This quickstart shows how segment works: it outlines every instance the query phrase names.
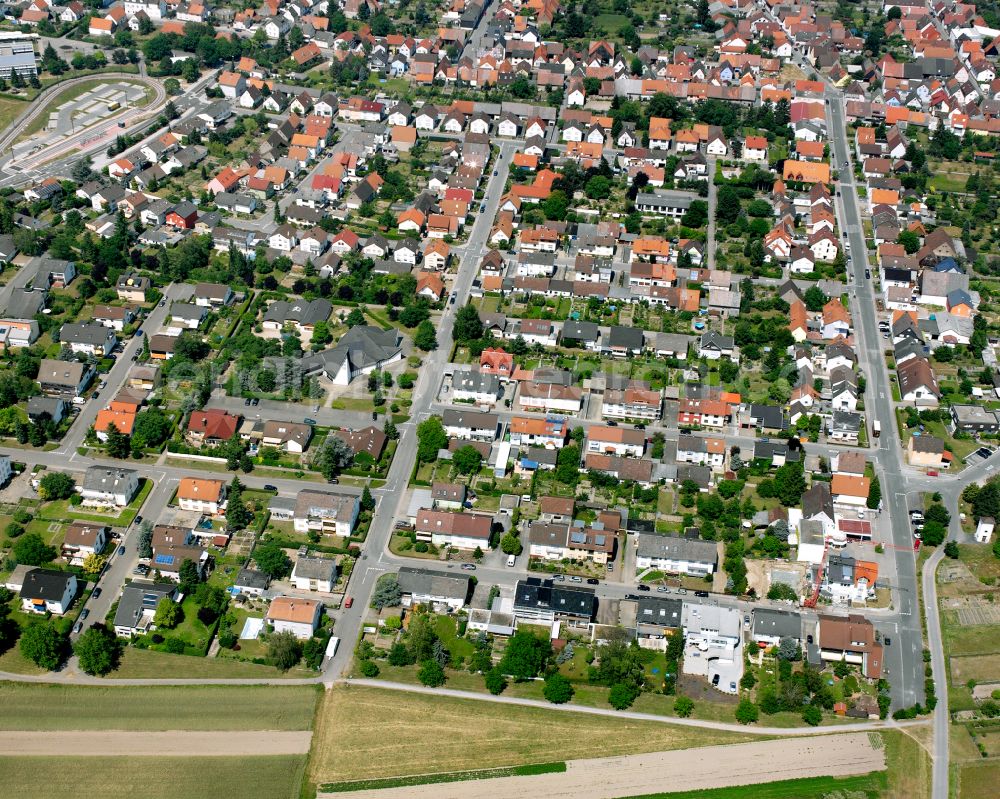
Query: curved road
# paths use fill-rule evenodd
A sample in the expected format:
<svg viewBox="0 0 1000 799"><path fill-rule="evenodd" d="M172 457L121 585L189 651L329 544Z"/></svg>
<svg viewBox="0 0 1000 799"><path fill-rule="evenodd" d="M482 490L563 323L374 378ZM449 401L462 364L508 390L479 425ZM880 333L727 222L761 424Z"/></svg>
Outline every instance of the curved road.
<svg viewBox="0 0 1000 799"><path fill-rule="evenodd" d="M126 107L96 123L52 143L35 152L30 152L15 160L9 158L4 165L6 170L17 169L22 172L29 171L62 157L70 157L77 151L102 147L129 126L132 133L136 131L136 123L152 120L167 103L167 94L161 83L151 78L134 75L129 75L130 81L145 84L154 90L154 97L150 103L141 107ZM22 129L26 123L19 122L16 127Z"/></svg>
<svg viewBox="0 0 1000 799"><path fill-rule="evenodd" d="M132 109L125 107L119 112L86 129L88 133L96 126L109 121L115 121L128 112L155 110L165 104L166 94L160 81L134 73L114 72L107 72L72 78L52 85L42 90L17 120L9 126L0 138L0 151L8 149L27 126L42 113L49 111L49 101L67 89L85 82L97 79L125 79L147 85L156 92L153 103L140 109Z"/></svg>

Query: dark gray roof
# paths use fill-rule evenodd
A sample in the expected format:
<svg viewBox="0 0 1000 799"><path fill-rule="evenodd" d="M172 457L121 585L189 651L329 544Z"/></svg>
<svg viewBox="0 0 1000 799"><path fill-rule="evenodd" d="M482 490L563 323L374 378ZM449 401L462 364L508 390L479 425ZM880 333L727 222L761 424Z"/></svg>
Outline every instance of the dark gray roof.
<svg viewBox="0 0 1000 799"><path fill-rule="evenodd" d="M332 304L327 300L318 298L311 301L303 300L296 300L292 302L280 300L271 303L264 315L263 319L267 321L275 321L283 324L287 322L296 322L302 325L311 325L328 319L332 311Z"/></svg>
<svg viewBox="0 0 1000 799"><path fill-rule="evenodd" d="M445 427L467 427L474 429L491 430L495 431L498 423L498 415L471 410L447 409L443 410L442 417L442 422Z"/></svg>
<svg viewBox="0 0 1000 799"><path fill-rule="evenodd" d="M615 326L611 326L608 339L608 346L615 348L627 348L631 350L641 350L644 345L644 335L641 329L631 327Z"/></svg>
<svg viewBox="0 0 1000 799"><path fill-rule="evenodd" d="M772 636L782 638L788 637L800 640L802 636L802 619L798 613L764 608L758 608L753 611L753 636Z"/></svg>
<svg viewBox="0 0 1000 799"><path fill-rule="evenodd" d="M599 327L596 323L585 321L567 321L564 325L562 331L562 338L565 339L590 342L597 341L599 337Z"/></svg>
<svg viewBox="0 0 1000 799"><path fill-rule="evenodd" d="M400 335L395 329L385 330L370 326L363 325L351 328L338 342L334 348L303 358L302 367L307 374L326 370L330 375L338 372L346 359L352 372L391 358L400 351Z"/></svg>
<svg viewBox="0 0 1000 799"><path fill-rule="evenodd" d="M554 613L586 619L592 619L596 606L596 596L594 590L581 587L555 585L552 580L543 580L533 577L517 581L515 596L515 609L520 608L534 610L550 610Z"/></svg>
<svg viewBox="0 0 1000 799"><path fill-rule="evenodd" d="M824 513L832 520L834 518L832 498L829 484L822 481L817 481L802 495L802 508L804 518L810 519Z"/></svg>
<svg viewBox="0 0 1000 799"><path fill-rule="evenodd" d="M67 584L76 576L70 573L53 570L36 568L26 572L21 590L21 596L30 599L39 599L49 601L61 600L65 593Z"/></svg>
<svg viewBox="0 0 1000 799"><path fill-rule="evenodd" d="M234 585L238 588L250 588L262 590L268 588L269 579L268 575L262 572L252 569L244 568L239 570Z"/></svg>
<svg viewBox="0 0 1000 799"><path fill-rule="evenodd" d="M113 623L115 627L134 628L142 617L144 611L154 612L159 601L165 597L172 596L178 587L172 583L132 582L124 587L122 594L119 600Z"/></svg>
<svg viewBox="0 0 1000 799"><path fill-rule="evenodd" d="M638 625L647 624L678 629L681 625L681 621L683 602L679 599L670 599L651 596L639 596L636 619Z"/></svg>

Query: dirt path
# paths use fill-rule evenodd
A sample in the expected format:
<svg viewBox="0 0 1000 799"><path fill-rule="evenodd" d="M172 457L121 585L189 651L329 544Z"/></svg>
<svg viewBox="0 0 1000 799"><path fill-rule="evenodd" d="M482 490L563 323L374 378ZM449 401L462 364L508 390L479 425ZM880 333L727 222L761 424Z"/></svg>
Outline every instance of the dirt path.
<svg viewBox="0 0 1000 799"><path fill-rule="evenodd" d="M853 733L758 742L621 757L568 761L567 772L527 777L511 777L388 789L376 792L362 791L318 795L332 799L401 799L517 799L524 796L544 796L548 799L613 799L617 797L646 795L666 790L679 791L764 783L782 780L829 775L845 776L885 770L885 749L874 749L868 733Z"/></svg>
<svg viewBox="0 0 1000 799"><path fill-rule="evenodd" d="M0 731L0 752L31 756L224 756L305 754L310 750L311 731L204 732L188 731L137 732L133 731Z"/></svg>

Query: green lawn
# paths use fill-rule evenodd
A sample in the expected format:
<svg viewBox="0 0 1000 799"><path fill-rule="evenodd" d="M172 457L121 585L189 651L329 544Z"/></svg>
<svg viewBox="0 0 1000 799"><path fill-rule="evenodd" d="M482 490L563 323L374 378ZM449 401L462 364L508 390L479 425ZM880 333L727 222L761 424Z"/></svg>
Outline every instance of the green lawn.
<svg viewBox="0 0 1000 799"><path fill-rule="evenodd" d="M0 683L0 705L5 709L0 716L0 729L15 730L306 730L311 728L319 690L311 686L144 686L96 687L19 683Z"/></svg>
<svg viewBox="0 0 1000 799"><path fill-rule="evenodd" d="M21 115L27 106L26 102L19 100L11 99L7 97L0 97L0 131L4 131L15 119Z"/></svg>
<svg viewBox="0 0 1000 799"><path fill-rule="evenodd" d="M22 799L62 799L67 796L98 797L105 799L202 799L210 796L246 799L294 799L298 797L306 760L306 756L255 756L251 758L216 757L0 757L0 780L6 796Z"/></svg>
<svg viewBox="0 0 1000 799"><path fill-rule="evenodd" d="M472 642L465 638L458 637L456 619L446 615L437 615L434 620L434 628L441 641L449 651L454 662L470 657L475 651L475 647Z"/></svg>
<svg viewBox="0 0 1000 799"><path fill-rule="evenodd" d="M297 679L316 676L314 672L299 667L283 672L274 667L225 658L202 658L127 647L123 656L119 668L107 677L111 685L117 679L138 679L161 678L168 674L179 679L218 678L225 679L271 679L278 678Z"/></svg>

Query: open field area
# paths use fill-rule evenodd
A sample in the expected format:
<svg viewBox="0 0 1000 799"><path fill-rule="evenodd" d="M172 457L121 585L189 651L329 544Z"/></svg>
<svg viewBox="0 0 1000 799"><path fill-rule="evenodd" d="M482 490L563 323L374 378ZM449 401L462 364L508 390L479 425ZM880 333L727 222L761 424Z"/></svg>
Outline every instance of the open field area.
<svg viewBox="0 0 1000 799"><path fill-rule="evenodd" d="M27 107L27 103L17 100L2 97L0 100L0 130L5 130Z"/></svg>
<svg viewBox="0 0 1000 799"><path fill-rule="evenodd" d="M997 786L1000 781L1000 761L993 761L989 762L973 763L965 764L959 767L957 776L958 796L962 799L991 799L997 795Z"/></svg>
<svg viewBox="0 0 1000 799"><path fill-rule="evenodd" d="M355 779L396 776L551 761L556 753L559 759L609 756L746 741L746 736L578 714L547 712L543 709L483 703L440 696L426 696L350 685L329 690L323 701L316 729L308 779L316 784ZM347 725L353 734L344 736Z"/></svg>
<svg viewBox="0 0 1000 799"><path fill-rule="evenodd" d="M243 757L0 757L0 779L5 795L28 799L53 799L70 795L101 797L105 799L201 799L206 796L237 797L244 799L291 799L298 796L298 788L305 763L305 756L263 756L250 759Z"/></svg>
<svg viewBox="0 0 1000 799"><path fill-rule="evenodd" d="M502 777L447 784L444 794L459 799L512 799L525 795L539 795L552 798L611 799L627 795L643 795L662 786L668 773L670 784L679 788L743 786L744 795L756 795L747 786L780 778L818 777L836 773L842 776L864 775L885 770L885 753L881 737L854 733L792 740L773 740L681 751L660 752L620 757L569 761L565 773ZM433 784L389 789L379 793L385 799L432 799L441 796L442 786ZM339 794L347 799L364 799L368 794L364 791Z"/></svg>
<svg viewBox="0 0 1000 799"><path fill-rule="evenodd" d="M0 684L0 730L307 730L311 728L318 690L311 687L285 686L155 686L91 687L12 683Z"/></svg>
<svg viewBox="0 0 1000 799"><path fill-rule="evenodd" d="M297 667L285 672L271 666L241 661L230 658L200 658L138 649L128 646L123 656L119 668L109 675L109 682L118 679L155 679L170 675L176 679L218 678L223 679L298 679L315 676L315 673Z"/></svg>

